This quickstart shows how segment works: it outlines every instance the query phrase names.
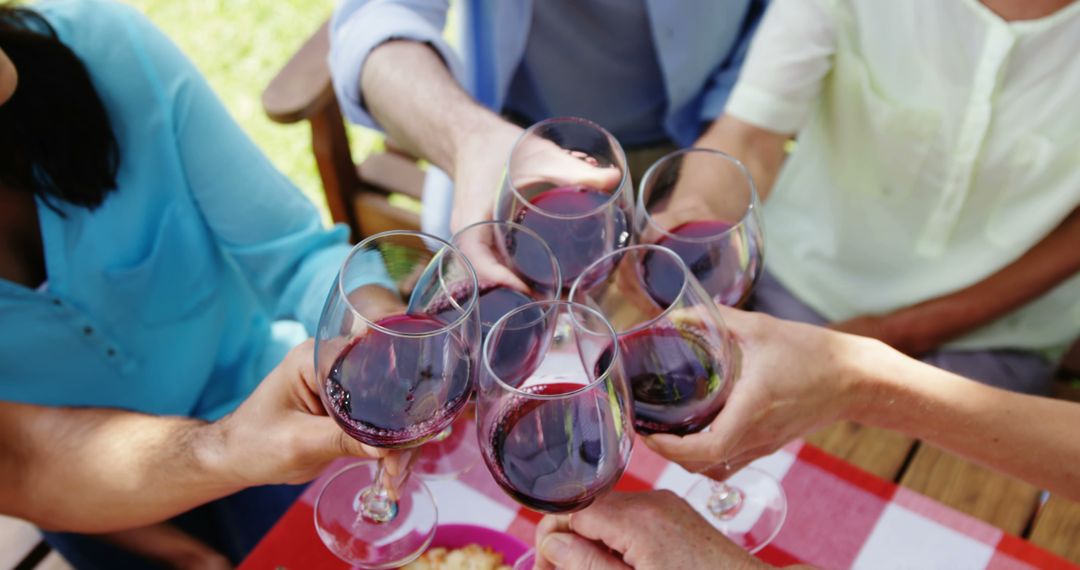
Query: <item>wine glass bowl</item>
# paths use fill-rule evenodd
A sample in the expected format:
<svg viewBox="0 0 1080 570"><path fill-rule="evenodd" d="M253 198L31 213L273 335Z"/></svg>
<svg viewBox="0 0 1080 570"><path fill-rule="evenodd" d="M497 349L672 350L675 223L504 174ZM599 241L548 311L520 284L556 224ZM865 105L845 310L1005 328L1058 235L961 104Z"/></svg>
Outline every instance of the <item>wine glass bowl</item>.
<svg viewBox="0 0 1080 570"><path fill-rule="evenodd" d="M496 201L496 219L515 222L536 232L553 251L560 265L564 288L594 259L631 242L632 187L623 150L612 135L594 123L579 118L558 118L542 121L526 129L512 149L501 188ZM514 256L524 272L528 272L528 260Z"/></svg>
<svg viewBox="0 0 1080 570"><path fill-rule="evenodd" d="M325 304L316 335L315 363L323 406L348 435L368 445L389 449L413 448L435 437L458 417L473 392L479 352L478 287L475 273L465 256L445 240L417 232L395 231L374 235L357 244L346 259ZM342 559L361 568L387 568L403 565L423 551L435 530L434 500L421 482L404 474L395 483L396 494L384 487L387 480L381 459L376 465L361 463L339 473L326 484L317 501L315 519L318 533L329 548Z"/></svg>
<svg viewBox="0 0 1080 570"><path fill-rule="evenodd" d="M597 309L610 322L618 337L618 346L609 346L598 362L602 364L612 360L614 354L622 354L623 365L633 394L635 426L639 433L667 433L682 435L699 431L711 423L725 403L734 381L734 349L730 335L712 301L678 255L669 249L656 245L636 245L622 249L596 261L580 275L570 292L568 300Z"/></svg>
<svg viewBox="0 0 1080 570"><path fill-rule="evenodd" d="M688 148L670 153L653 164L644 175L638 195L634 226L642 241L665 246L677 252L715 302L729 306L739 306L747 300L763 269L764 244L759 202L753 181L745 167L736 159L720 151L702 148Z"/></svg>
<svg viewBox="0 0 1080 570"><path fill-rule="evenodd" d="M463 228L452 236L451 243L463 252L477 272L479 287L478 308L481 325L484 336L496 321L511 310L534 301L558 299L562 291L562 279L559 265L550 247L536 232L513 222L483 221Z"/></svg>
<svg viewBox="0 0 1080 570"><path fill-rule="evenodd" d="M585 507L616 483L626 466L633 440L631 399L618 357L600 366L596 365L604 352L615 340L615 333L596 310L564 301L542 301L521 307L505 315L493 327L485 343L477 406L479 436L482 455L497 484L511 497L531 509L546 513L571 512ZM545 339L523 353L518 339L542 335Z"/></svg>

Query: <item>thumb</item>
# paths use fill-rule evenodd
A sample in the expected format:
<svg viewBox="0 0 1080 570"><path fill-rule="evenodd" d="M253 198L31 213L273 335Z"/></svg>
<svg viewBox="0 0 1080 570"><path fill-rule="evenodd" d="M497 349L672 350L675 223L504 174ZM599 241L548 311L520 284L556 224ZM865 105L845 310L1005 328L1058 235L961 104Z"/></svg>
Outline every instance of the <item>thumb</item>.
<svg viewBox="0 0 1080 570"><path fill-rule="evenodd" d="M585 570L630 570L628 566L614 556L603 546L570 533L553 533L548 535L540 546L539 553L546 560L558 568L569 568Z"/></svg>

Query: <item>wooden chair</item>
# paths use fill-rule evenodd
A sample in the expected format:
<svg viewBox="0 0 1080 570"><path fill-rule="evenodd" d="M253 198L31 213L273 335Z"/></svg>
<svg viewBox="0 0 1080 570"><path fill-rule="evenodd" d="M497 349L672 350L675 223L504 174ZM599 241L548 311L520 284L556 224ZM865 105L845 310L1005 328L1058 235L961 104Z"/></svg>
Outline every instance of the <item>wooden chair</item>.
<svg viewBox="0 0 1080 570"><path fill-rule="evenodd" d="M387 151L373 154L357 166L353 161L344 121L332 87L326 59L329 51L329 22L325 22L299 49L271 81L262 94L262 104L267 115L275 122L288 124L304 121L310 122L313 150L333 221L349 224L355 240L383 231L394 229L419 229L419 217L415 212L394 205L388 197L395 192L420 200L424 176L415 159L387 142Z"/></svg>

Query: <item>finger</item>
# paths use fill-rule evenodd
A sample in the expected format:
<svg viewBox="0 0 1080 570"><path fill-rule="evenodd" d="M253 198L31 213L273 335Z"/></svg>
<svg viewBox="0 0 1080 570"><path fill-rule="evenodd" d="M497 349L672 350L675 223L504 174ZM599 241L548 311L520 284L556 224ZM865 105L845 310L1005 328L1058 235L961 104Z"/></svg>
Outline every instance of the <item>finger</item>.
<svg viewBox="0 0 1080 570"><path fill-rule="evenodd" d="M538 552L543 559L553 564L558 568L568 568L586 570L626 570L630 568L602 546L571 533L553 533L546 537Z"/></svg>
<svg viewBox="0 0 1080 570"><path fill-rule="evenodd" d="M620 553L626 553L634 537L641 535L643 521L655 515L647 509L649 502L639 493L630 493L612 492L599 499L586 509L572 514L568 519L568 524L572 532L586 539L603 542L606 546Z"/></svg>
<svg viewBox="0 0 1080 570"><path fill-rule="evenodd" d="M374 459L386 454L384 450L367 446L350 437L330 418L323 416L312 416L304 414L294 414L288 421L290 437L285 442L289 451L287 455L292 463L288 467L294 471L309 472L323 468L333 460L343 457L354 457Z"/></svg>
<svg viewBox="0 0 1080 570"><path fill-rule="evenodd" d="M397 450L387 453L385 460L385 469L388 475L395 478L401 476L409 468L419 455L420 448L414 448L416 449Z"/></svg>
<svg viewBox="0 0 1080 570"><path fill-rule="evenodd" d="M356 440L343 431L329 418L316 418L327 430L332 430L328 437L329 441L327 446L328 456L332 459L343 456L373 459L381 458L388 454L386 450L369 446Z"/></svg>
<svg viewBox="0 0 1080 570"><path fill-rule="evenodd" d="M682 464L693 463L712 465L722 461L726 458L727 452L726 441L718 437L712 432L702 432L685 436L678 436L667 434L657 434L644 437L647 446L669 460Z"/></svg>
<svg viewBox="0 0 1080 570"><path fill-rule="evenodd" d="M465 228L455 237L454 242L470 261L480 280L506 286L524 293L529 293L529 288L516 274L502 263L494 251L490 233L485 234L485 229L489 232L494 231L494 226L486 225L477 227L469 226Z"/></svg>
<svg viewBox="0 0 1080 570"><path fill-rule="evenodd" d="M570 515L546 515L540 522L537 527L534 541L537 552L548 535L558 532L572 532L570 528ZM535 570L553 570L554 566L542 556L535 556Z"/></svg>

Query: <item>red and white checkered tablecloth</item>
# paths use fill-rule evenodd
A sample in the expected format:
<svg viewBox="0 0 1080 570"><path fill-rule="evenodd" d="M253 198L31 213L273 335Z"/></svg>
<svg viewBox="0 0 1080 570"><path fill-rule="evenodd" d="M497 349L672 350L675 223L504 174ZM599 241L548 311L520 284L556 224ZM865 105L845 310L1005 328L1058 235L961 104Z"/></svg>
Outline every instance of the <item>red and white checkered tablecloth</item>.
<svg viewBox="0 0 1080 570"><path fill-rule="evenodd" d="M995 527L862 470L805 443L796 442L754 464L777 477L784 486L789 502L787 519L778 537L757 556L773 564L809 563L822 568L861 568L879 570L894 568L1019 570L1035 568L1056 568L1080 570L1080 567ZM469 523L505 531L530 544L539 515L520 506L502 493L481 462L459 479L427 482L438 501L440 523ZM313 501L326 475L312 484L240 567L244 570L340 569L349 567L324 548L313 527ZM680 493L695 481L696 476L669 462L637 442L630 465L616 489L632 491L665 488ZM332 475L342 463L326 471Z"/></svg>

